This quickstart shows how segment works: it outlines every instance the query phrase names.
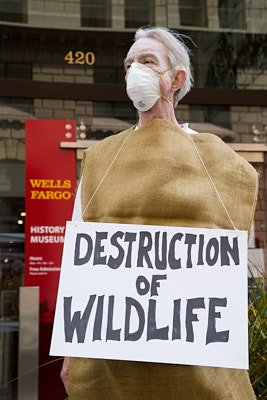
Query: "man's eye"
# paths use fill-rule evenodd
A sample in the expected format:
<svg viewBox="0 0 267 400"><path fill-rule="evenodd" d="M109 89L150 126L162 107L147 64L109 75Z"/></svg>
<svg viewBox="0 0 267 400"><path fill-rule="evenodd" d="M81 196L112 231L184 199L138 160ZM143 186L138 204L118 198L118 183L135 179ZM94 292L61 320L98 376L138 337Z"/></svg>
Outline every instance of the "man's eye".
<svg viewBox="0 0 267 400"><path fill-rule="evenodd" d="M126 66L126 70L130 68L131 66L131 64L127 64Z"/></svg>

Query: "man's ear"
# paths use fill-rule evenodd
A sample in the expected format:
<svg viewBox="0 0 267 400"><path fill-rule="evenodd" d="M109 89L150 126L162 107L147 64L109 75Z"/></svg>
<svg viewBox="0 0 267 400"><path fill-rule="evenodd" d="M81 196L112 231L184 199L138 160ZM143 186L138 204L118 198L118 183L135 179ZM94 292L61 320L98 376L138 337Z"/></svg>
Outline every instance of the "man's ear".
<svg viewBox="0 0 267 400"><path fill-rule="evenodd" d="M177 70L179 71L175 71L175 75L173 76L172 85L172 91L175 92L180 89L183 85L186 79L186 72L183 70Z"/></svg>

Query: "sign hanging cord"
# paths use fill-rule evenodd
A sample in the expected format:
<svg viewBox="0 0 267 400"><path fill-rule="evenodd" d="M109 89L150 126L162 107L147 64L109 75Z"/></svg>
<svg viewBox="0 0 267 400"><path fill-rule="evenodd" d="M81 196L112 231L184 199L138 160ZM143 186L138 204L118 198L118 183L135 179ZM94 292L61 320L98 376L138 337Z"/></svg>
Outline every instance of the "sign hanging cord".
<svg viewBox="0 0 267 400"><path fill-rule="evenodd" d="M217 189L201 156L190 134L188 134L189 137L194 148L203 167L215 191L220 202L224 209L227 216L235 231L238 231L226 207ZM119 155L128 139L131 135L137 129L133 129L126 137L122 143L116 154L113 159L102 178L98 184L95 190L92 195L83 211L82 216L83 217L87 209L88 208L103 182L110 170Z"/></svg>
<svg viewBox="0 0 267 400"><path fill-rule="evenodd" d="M238 231L238 227L237 229L232 219L221 197L215 185L203 160L192 138L190 134L189 133L189 137L197 154L202 165L213 187L226 213L226 214L230 221L235 231Z"/></svg>
<svg viewBox="0 0 267 400"><path fill-rule="evenodd" d="M113 159L106 171L104 175L98 184L94 192L88 202L82 214L82 218L85 213L99 189L107 175L117 158L124 146L126 142L130 136L135 130L134 128L126 137L122 143L119 149Z"/></svg>

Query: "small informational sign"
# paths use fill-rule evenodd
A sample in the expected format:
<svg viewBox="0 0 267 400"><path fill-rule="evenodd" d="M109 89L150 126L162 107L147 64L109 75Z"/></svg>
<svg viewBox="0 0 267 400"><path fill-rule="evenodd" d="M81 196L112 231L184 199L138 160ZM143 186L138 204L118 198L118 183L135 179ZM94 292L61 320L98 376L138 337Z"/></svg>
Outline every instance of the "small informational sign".
<svg viewBox="0 0 267 400"><path fill-rule="evenodd" d="M68 222L66 232L50 355L142 361L248 369L247 275L247 231L239 231L176 227L74 222Z"/></svg>

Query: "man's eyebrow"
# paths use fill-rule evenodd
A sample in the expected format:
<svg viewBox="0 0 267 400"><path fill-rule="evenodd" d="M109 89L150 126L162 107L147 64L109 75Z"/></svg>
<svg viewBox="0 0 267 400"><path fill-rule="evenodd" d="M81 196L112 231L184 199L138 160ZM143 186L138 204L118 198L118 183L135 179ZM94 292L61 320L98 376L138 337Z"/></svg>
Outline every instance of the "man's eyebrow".
<svg viewBox="0 0 267 400"><path fill-rule="evenodd" d="M145 52L147 53L141 53L138 57L139 60L142 60L148 57L152 58L153 59L158 62L158 58L155 54L150 52ZM127 58L127 56L124 60L124 66L125 66L129 63L131 63L135 60L132 58Z"/></svg>
<svg viewBox="0 0 267 400"><path fill-rule="evenodd" d="M146 53L141 54L139 58L142 59L146 58L147 57L153 58L154 59L158 61L158 57L153 53L146 52Z"/></svg>
<svg viewBox="0 0 267 400"><path fill-rule="evenodd" d="M127 56L124 60L124 65L125 67L127 63L130 63L134 61L133 58L127 58Z"/></svg>

